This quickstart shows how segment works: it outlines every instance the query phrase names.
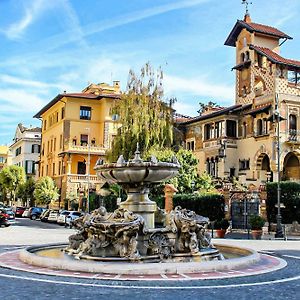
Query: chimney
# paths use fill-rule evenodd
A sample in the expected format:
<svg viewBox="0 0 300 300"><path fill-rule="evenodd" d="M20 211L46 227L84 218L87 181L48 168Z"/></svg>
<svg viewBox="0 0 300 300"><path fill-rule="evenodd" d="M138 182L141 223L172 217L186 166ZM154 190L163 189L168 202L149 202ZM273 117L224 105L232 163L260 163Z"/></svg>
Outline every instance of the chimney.
<svg viewBox="0 0 300 300"><path fill-rule="evenodd" d="M115 90L115 92L120 92L120 81L113 81L113 86Z"/></svg>
<svg viewBox="0 0 300 300"><path fill-rule="evenodd" d="M253 22L252 21L250 15L251 14L246 13L244 17L244 22L249 23Z"/></svg>

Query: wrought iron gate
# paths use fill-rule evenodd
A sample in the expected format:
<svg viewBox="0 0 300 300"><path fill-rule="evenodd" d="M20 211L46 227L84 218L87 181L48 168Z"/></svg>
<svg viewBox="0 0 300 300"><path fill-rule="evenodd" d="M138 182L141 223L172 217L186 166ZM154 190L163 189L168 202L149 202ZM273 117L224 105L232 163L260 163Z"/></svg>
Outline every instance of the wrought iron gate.
<svg viewBox="0 0 300 300"><path fill-rule="evenodd" d="M259 213L259 201L250 201L246 199L245 200L239 201L233 201L231 204L231 212L232 228L239 229L246 229L250 228L249 225L249 219L250 215L258 215Z"/></svg>

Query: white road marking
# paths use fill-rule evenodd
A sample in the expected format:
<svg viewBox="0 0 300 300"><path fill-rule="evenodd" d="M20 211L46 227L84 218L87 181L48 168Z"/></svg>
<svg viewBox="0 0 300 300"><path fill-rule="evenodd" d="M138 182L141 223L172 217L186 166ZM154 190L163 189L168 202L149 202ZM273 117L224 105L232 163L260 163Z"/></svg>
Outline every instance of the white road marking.
<svg viewBox="0 0 300 300"><path fill-rule="evenodd" d="M282 256L290 258L299 259L300 261L300 257L298 256L286 255L282 255Z"/></svg>
<svg viewBox="0 0 300 300"><path fill-rule="evenodd" d="M94 287L103 288L126 289L141 289L152 290L150 289L159 290L172 290L181 289L179 290L203 289L230 288L256 286L268 285L275 284L300 280L300 275L292 277L281 279L270 281L259 282L224 285L199 286L141 286L134 285L128 286L123 286L103 284L99 284L76 282L60 281L44 279L36 278L25 277L21 276L4 274L0 274L0 277L7 278L24 280L31 281L47 283L64 285L77 286Z"/></svg>

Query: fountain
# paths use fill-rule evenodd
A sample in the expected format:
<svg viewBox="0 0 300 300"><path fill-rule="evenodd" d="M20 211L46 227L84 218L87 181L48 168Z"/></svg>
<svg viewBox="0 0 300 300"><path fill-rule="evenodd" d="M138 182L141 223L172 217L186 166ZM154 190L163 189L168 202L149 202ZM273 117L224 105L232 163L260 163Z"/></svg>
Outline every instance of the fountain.
<svg viewBox="0 0 300 300"><path fill-rule="evenodd" d="M98 176L108 182L120 184L127 193L127 200L121 203L119 208L112 213L107 213L104 207L101 207L85 217L79 218L75 224L79 232L69 237L69 246L64 250L79 259L86 259L112 261L120 260L139 261L193 261L217 259L222 258L218 250L211 245L210 236L205 230L209 222L208 218L200 216L191 211L177 207L170 213L165 215L165 226L161 228L155 228L155 212L157 208L156 203L150 200L148 196L150 185L169 179L177 175L180 166L175 156L171 163L158 161L153 155L149 161L142 161L138 146L133 160L125 161L122 154L116 163L106 164L96 164L95 168Z"/></svg>
<svg viewBox="0 0 300 300"><path fill-rule="evenodd" d="M148 195L150 186L171 178L177 175L180 165L175 157L171 162L159 162L153 155L149 161L142 161L138 146L134 158L126 162L122 155L115 163L97 163L95 167L98 176L110 183L118 183L127 193L127 198L113 213L108 213L105 208L101 207L75 221L77 232L69 237L69 245L65 244L34 246L21 251L19 257L23 263L51 268L83 272L99 272L103 274L137 274L142 276L151 274L198 273L204 270L213 272L217 270L228 270L252 265L261 261L261 256L255 251L237 247L231 247L224 245L212 245L210 235L207 231L208 219L199 215L192 211L177 206L170 212L164 215L165 219L163 227L156 228L154 215L157 208L156 203L150 200Z"/></svg>

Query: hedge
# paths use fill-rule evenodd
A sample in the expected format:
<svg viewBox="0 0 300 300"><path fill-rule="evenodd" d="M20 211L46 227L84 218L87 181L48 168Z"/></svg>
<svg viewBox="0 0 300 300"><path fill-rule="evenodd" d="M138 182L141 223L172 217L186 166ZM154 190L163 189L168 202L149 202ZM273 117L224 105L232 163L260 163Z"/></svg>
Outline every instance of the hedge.
<svg viewBox="0 0 300 300"><path fill-rule="evenodd" d="M224 210L224 199L223 195L219 194L175 194L173 199L173 203L174 207L179 206L194 211L198 214L202 216L207 217L212 221L221 219L225 217ZM161 196L157 198L151 200L155 200L157 204L160 208L164 208L164 198L165 197Z"/></svg>
<svg viewBox="0 0 300 300"><path fill-rule="evenodd" d="M281 193L280 202L284 204L285 208L281 208L282 223L287 224L291 224L294 220L300 222L300 184L295 182L285 181L280 183ZM274 206L277 204L277 183L268 183L266 187L267 189L267 199L266 203L267 215L268 222L276 222L277 209L278 208Z"/></svg>

